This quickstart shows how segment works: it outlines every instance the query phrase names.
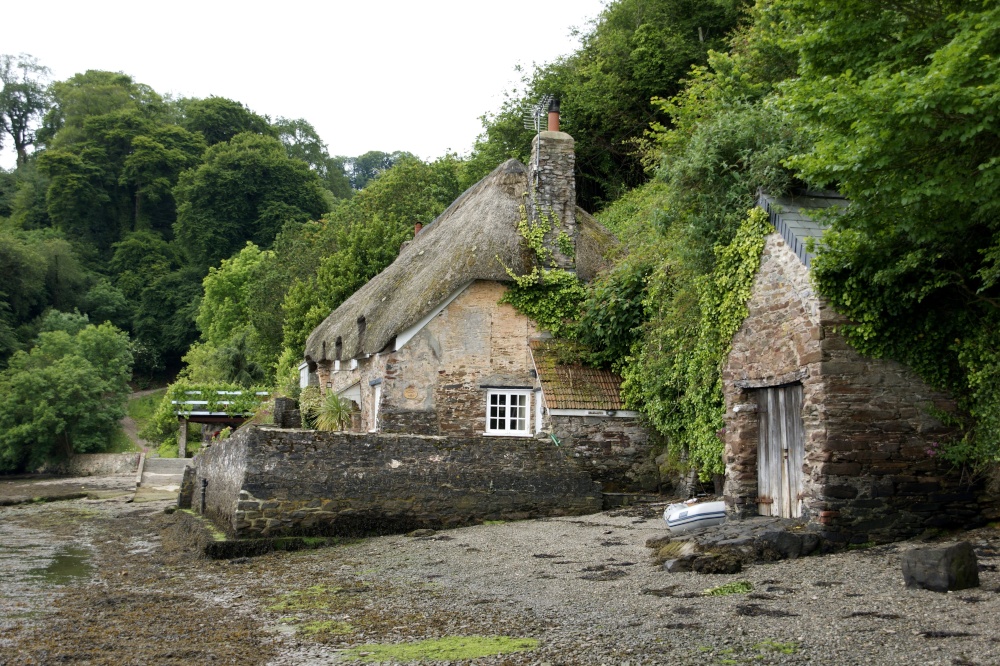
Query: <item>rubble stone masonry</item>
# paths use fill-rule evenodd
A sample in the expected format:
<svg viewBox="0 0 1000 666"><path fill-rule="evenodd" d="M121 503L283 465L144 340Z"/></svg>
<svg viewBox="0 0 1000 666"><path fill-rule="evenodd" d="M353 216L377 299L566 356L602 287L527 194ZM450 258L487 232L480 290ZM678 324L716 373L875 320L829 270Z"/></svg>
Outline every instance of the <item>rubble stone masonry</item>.
<svg viewBox="0 0 1000 666"><path fill-rule="evenodd" d="M205 513L233 537L260 537L294 535L360 535L399 532L419 528L441 528L492 520L507 520L558 515L578 515L601 511L601 489L552 442L532 439L418 436L288 430L265 426L244 426L230 438L201 452L194 461L194 509L200 509L199 491L205 480Z"/></svg>
<svg viewBox="0 0 1000 666"><path fill-rule="evenodd" d="M723 372L726 407L725 451L726 475L725 498L732 515L757 514L757 406L755 389L801 382L803 389L802 415L805 437L803 517L821 526L828 541L852 542L885 541L918 534L925 529L974 525L980 518L977 489L964 485L927 451L950 434L934 414L955 409L948 397L929 388L914 372L896 362L862 357L836 330L847 321L815 295L806 269L777 233L768 237L749 304L749 315L732 341L732 348Z"/></svg>
<svg viewBox="0 0 1000 666"><path fill-rule="evenodd" d="M575 248L578 237L576 217L575 165L574 139L567 133L544 131L532 141L532 150L529 166L529 186L532 190L527 197L527 211L530 219L538 220L541 214L553 216L553 228L545 237L546 246L553 251L553 257L558 268L575 271L575 250L567 254L562 251L557 240L560 232L564 232Z"/></svg>

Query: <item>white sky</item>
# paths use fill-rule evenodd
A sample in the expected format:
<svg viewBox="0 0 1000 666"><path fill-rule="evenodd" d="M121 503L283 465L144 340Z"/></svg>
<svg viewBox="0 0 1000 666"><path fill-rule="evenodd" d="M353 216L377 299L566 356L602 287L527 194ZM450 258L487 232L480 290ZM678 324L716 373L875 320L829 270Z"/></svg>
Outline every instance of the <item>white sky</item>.
<svg viewBox="0 0 1000 666"><path fill-rule="evenodd" d="M266 3L178 0L171 2L96 0L54 0L29 22L33 27L5 30L0 53L29 53L51 69L55 81L89 69L121 71L162 94L196 97L220 96L238 100L257 112L272 117L304 118L313 124L333 155L357 155L370 150L406 150L428 160L450 151L466 154L481 129L479 115L499 108L505 91L520 79L515 66L545 63L574 51L580 42L570 34L574 26L584 31L606 4L605 0L508 0L488 3L481 0L330 0L326 2L287 0ZM0 166L11 169L15 158L7 146L0 157Z"/></svg>

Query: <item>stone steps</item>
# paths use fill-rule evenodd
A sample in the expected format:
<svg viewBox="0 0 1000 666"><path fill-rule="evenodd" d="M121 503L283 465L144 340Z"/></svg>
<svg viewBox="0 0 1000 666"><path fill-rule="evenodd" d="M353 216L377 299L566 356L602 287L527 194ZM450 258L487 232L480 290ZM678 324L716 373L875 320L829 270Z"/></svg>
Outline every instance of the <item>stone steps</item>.
<svg viewBox="0 0 1000 666"><path fill-rule="evenodd" d="M139 484L139 488L157 488L175 491L180 487L185 468L190 465L190 459L182 458L178 459L156 458L146 458Z"/></svg>

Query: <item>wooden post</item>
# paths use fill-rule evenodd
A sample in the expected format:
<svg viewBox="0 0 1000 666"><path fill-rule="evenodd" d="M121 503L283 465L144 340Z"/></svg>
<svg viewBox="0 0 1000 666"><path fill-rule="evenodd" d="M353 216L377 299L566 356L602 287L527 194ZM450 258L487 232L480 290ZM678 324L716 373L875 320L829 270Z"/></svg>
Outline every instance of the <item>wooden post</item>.
<svg viewBox="0 0 1000 666"><path fill-rule="evenodd" d="M180 417L179 420L178 445L178 458L185 458L186 456L187 433L188 429L188 421L185 417Z"/></svg>

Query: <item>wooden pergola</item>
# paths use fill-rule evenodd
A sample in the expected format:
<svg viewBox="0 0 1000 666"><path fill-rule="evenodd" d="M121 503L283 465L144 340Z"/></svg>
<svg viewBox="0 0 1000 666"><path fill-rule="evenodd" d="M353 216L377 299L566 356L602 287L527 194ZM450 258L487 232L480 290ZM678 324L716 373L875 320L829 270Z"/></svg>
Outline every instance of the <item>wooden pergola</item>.
<svg viewBox="0 0 1000 666"><path fill-rule="evenodd" d="M209 400L193 400L175 401L171 403L176 406L175 413L179 418L178 451L179 457L186 457L186 452L189 422L204 424L221 424L238 427L254 416L252 412L208 411ZM217 395L230 396L242 395L243 391L217 391ZM214 403L218 406L228 406L232 404L232 400L221 400ZM201 396L202 391L187 391L186 394ZM268 392L256 392L257 396L268 396Z"/></svg>

